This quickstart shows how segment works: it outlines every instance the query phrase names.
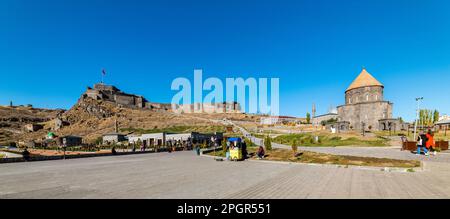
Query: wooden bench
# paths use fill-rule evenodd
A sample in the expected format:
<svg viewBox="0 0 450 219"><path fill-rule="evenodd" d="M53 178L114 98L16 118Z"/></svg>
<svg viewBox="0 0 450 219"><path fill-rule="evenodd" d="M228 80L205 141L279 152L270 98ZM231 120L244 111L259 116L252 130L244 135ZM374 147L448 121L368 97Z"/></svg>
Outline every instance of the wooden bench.
<svg viewBox="0 0 450 219"><path fill-rule="evenodd" d="M436 142L436 146L438 149L439 147L441 151L448 150L449 144L449 142L447 141L436 141L435 144Z"/></svg>
<svg viewBox="0 0 450 219"><path fill-rule="evenodd" d="M417 142L415 141L407 141L403 142L402 146L402 150L415 151L417 150Z"/></svg>

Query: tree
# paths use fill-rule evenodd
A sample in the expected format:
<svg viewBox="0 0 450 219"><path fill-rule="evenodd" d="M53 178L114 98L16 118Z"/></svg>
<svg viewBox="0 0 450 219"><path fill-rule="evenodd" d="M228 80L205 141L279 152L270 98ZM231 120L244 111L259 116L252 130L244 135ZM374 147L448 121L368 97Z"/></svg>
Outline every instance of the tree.
<svg viewBox="0 0 450 219"><path fill-rule="evenodd" d="M291 146L292 148L292 152L293 150L294 156L295 156L298 150L297 140L294 139L292 142Z"/></svg>
<svg viewBox="0 0 450 219"><path fill-rule="evenodd" d="M222 149L225 154L227 151L227 140L225 137L222 142Z"/></svg>
<svg viewBox="0 0 450 219"><path fill-rule="evenodd" d="M311 118L311 114L308 112L306 115L306 120L307 124L310 124Z"/></svg>
<svg viewBox="0 0 450 219"><path fill-rule="evenodd" d="M201 146L201 148L204 148L202 149L208 148L207 142L208 141L204 140Z"/></svg>
<svg viewBox="0 0 450 219"><path fill-rule="evenodd" d="M272 149L271 138L268 136L267 136L264 141L264 145L267 151L273 150Z"/></svg>
<svg viewBox="0 0 450 219"><path fill-rule="evenodd" d="M435 110L434 113L433 123L435 123L439 121L440 114L439 111Z"/></svg>
<svg viewBox="0 0 450 219"><path fill-rule="evenodd" d="M431 126L434 122L433 121L433 111L431 110L425 109L421 109L419 112L419 125L427 126Z"/></svg>

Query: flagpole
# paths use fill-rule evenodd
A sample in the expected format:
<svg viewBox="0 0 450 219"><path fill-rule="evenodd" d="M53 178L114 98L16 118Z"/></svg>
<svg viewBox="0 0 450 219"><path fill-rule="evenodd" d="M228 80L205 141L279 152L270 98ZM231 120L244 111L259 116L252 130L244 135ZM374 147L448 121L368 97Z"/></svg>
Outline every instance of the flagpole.
<svg viewBox="0 0 450 219"><path fill-rule="evenodd" d="M104 83L105 69L102 69L101 76L102 74L102 79L101 83L104 84Z"/></svg>

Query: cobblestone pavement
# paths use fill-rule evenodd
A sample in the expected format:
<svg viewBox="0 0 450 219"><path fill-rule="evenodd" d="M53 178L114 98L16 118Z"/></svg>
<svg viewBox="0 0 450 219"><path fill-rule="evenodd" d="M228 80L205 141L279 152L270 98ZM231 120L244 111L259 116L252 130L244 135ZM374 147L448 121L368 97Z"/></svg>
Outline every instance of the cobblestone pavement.
<svg viewBox="0 0 450 219"><path fill-rule="evenodd" d="M0 164L0 198L176 198L180 199L193 198L354 198L450 198L450 168L447 162L428 162L424 171L408 173L392 172L384 172L380 170L368 170L360 169L253 161L235 162L218 162L209 157L196 156L193 152L178 152L174 153L163 153L75 159L37 162Z"/></svg>

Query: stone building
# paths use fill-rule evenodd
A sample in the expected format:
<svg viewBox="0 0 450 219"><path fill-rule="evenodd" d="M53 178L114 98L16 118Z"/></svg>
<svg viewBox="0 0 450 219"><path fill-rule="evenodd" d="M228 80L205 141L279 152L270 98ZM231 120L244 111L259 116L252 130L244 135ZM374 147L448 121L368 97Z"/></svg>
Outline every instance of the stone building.
<svg viewBox="0 0 450 219"><path fill-rule="evenodd" d="M40 124L28 124L26 125L25 126L25 130L29 132L34 132L40 130L44 128L44 126Z"/></svg>
<svg viewBox="0 0 450 219"><path fill-rule="evenodd" d="M157 111L167 111L172 110L172 104L168 103L160 103L150 102L143 97L138 95L130 94L123 92L116 87L111 85L107 85L100 83L95 84L93 88L88 87L86 91L82 96L82 98L90 98L96 100L100 100L112 102L121 106L125 107L145 109L151 109ZM176 105L176 108L182 108L183 112L202 113L240 113L241 109L240 104L236 102L222 102L218 103L200 103L180 105ZM193 109L201 109L197 111Z"/></svg>
<svg viewBox="0 0 450 219"><path fill-rule="evenodd" d="M154 133L138 135L129 135L128 140L129 144L134 144L141 143L146 146L164 146L171 142L181 141L182 142L187 142L189 139L193 143L202 143L206 141L209 144L211 141L211 137L214 137L219 142L223 140L223 133L219 132L213 133L200 133L196 132L186 133L168 133L162 132L164 133Z"/></svg>
<svg viewBox="0 0 450 219"><path fill-rule="evenodd" d="M179 109L184 113L190 113L188 112L195 113L241 113L241 108L240 104L235 101L231 102L209 103L204 103L182 104L176 104L174 108ZM172 109L172 105L169 104L170 109Z"/></svg>
<svg viewBox="0 0 450 219"><path fill-rule="evenodd" d="M102 141L104 145L114 144L117 143L122 142L127 140L126 136L122 134L114 132L115 133L108 133L102 136Z"/></svg>
<svg viewBox="0 0 450 219"><path fill-rule="evenodd" d="M130 94L125 93L120 90L114 86L111 85L107 85L100 83L95 84L93 89L88 87L87 91L83 94L83 98L88 97L97 100L101 100L113 102L120 105L125 106L123 107L144 108L146 105L147 101L144 97L136 95Z"/></svg>
<svg viewBox="0 0 450 219"><path fill-rule="evenodd" d="M336 108L330 107L327 113L322 115L319 115L315 116L315 106L313 106L314 117L313 115L311 122L313 126L317 128L318 127L329 124L329 123L333 123L333 121L336 121L338 117L338 113Z"/></svg>
<svg viewBox="0 0 450 219"><path fill-rule="evenodd" d="M63 136L58 138L57 140L59 145L62 146L70 147L75 146L81 146L82 144L82 137L77 136L73 136L69 135L67 136Z"/></svg>
<svg viewBox="0 0 450 219"><path fill-rule="evenodd" d="M392 118L393 112L393 103L384 100L384 85L382 84L364 69L363 69L359 75L348 88L345 93L345 105L337 107L338 113L338 129L342 131L349 130L364 130L368 131L387 130L397 131L402 129L403 126L399 119Z"/></svg>
<svg viewBox="0 0 450 219"><path fill-rule="evenodd" d="M301 122L302 120L303 119L289 116L269 116L260 119L260 125L280 125L284 124L285 125L290 123L292 124L296 124Z"/></svg>

